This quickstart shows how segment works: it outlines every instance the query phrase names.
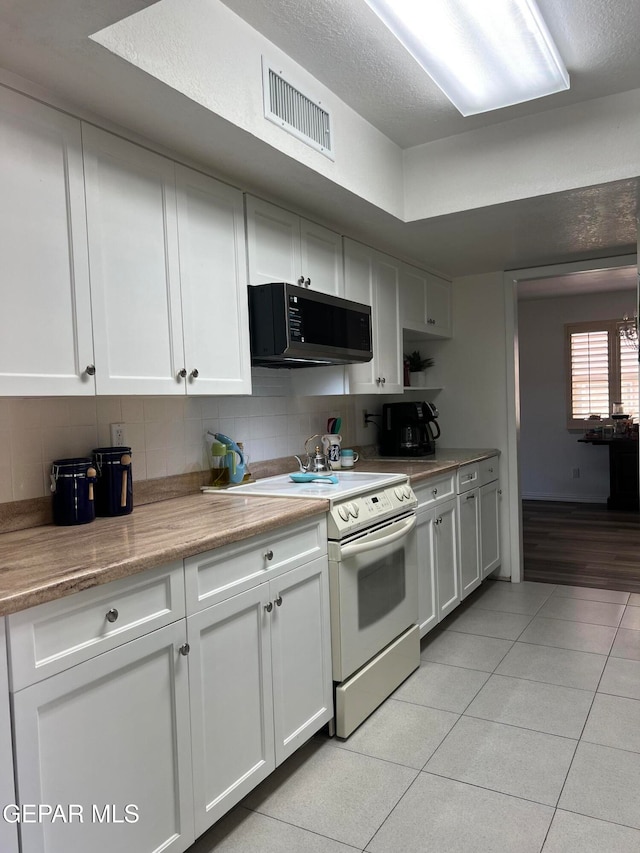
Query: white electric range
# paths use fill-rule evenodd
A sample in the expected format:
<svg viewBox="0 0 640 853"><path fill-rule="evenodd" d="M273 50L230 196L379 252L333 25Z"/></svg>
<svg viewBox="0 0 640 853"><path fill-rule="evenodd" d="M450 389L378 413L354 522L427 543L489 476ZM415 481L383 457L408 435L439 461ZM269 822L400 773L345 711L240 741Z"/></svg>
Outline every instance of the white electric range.
<svg viewBox="0 0 640 853"><path fill-rule="evenodd" d="M329 499L329 510L327 519L333 678L335 686L335 723L337 736L346 737L420 664L420 654L417 605L418 585L415 529L417 500L406 475L355 471L338 471L338 483L321 482L293 483L288 474L267 478L228 489L228 494Z"/></svg>

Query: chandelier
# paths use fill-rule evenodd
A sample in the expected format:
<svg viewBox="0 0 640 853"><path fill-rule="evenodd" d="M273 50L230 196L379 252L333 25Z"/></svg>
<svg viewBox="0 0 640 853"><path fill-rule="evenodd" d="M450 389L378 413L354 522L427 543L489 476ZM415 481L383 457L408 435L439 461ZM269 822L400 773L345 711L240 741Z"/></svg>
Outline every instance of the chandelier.
<svg viewBox="0 0 640 853"><path fill-rule="evenodd" d="M618 325L619 329L620 339L636 349L639 349L638 334L638 316L636 312L632 318L626 313Z"/></svg>

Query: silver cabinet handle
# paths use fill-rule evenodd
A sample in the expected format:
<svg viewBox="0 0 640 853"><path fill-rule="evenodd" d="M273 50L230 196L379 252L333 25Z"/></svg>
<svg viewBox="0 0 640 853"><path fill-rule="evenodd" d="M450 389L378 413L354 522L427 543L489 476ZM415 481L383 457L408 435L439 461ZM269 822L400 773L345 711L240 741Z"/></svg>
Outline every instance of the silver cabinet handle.
<svg viewBox="0 0 640 853"><path fill-rule="evenodd" d="M112 623L116 622L119 616L119 611L115 608L111 608L106 614L106 618L108 622Z"/></svg>
<svg viewBox="0 0 640 853"><path fill-rule="evenodd" d="M199 373L198 369L195 368L191 371L190 376L193 380L194 379L198 378L199 374Z"/></svg>
<svg viewBox="0 0 640 853"><path fill-rule="evenodd" d="M186 378L187 374L187 372L186 368L181 368L177 373L176 377L178 382L182 379Z"/></svg>
<svg viewBox="0 0 640 853"><path fill-rule="evenodd" d="M502 489L498 489L498 494L501 495L503 494L503 490Z"/></svg>
<svg viewBox="0 0 640 853"><path fill-rule="evenodd" d="M95 365L91 364L90 364L86 367L85 371L87 375L91 376L95 375L96 371Z"/></svg>
<svg viewBox="0 0 640 853"><path fill-rule="evenodd" d="M270 549L265 552L264 557L267 561L271 561L272 560L274 556L274 552Z"/></svg>
<svg viewBox="0 0 640 853"><path fill-rule="evenodd" d="M437 495L438 489L433 487L432 492L434 496Z"/></svg>
<svg viewBox="0 0 640 853"><path fill-rule="evenodd" d="M475 496L474 494L470 494L464 499L467 501L471 500L475 500Z"/></svg>
<svg viewBox="0 0 640 853"><path fill-rule="evenodd" d="M308 277L307 276L304 283L306 287L310 287L311 285L311 279Z"/></svg>
<svg viewBox="0 0 640 853"><path fill-rule="evenodd" d="M489 474L494 472L494 470L492 467L488 469Z"/></svg>
<svg viewBox="0 0 640 853"><path fill-rule="evenodd" d="M300 286L304 285L304 276L300 276L297 280L297 284Z"/></svg>
<svg viewBox="0 0 640 853"><path fill-rule="evenodd" d="M434 522L436 525L440 525L442 522L442 517L437 517Z"/></svg>
<svg viewBox="0 0 640 853"><path fill-rule="evenodd" d="M179 652L182 656L186 656L188 655L190 651L190 647L189 643L185 643L179 648Z"/></svg>
<svg viewBox="0 0 640 853"><path fill-rule="evenodd" d="M271 613L273 609L273 606L272 602L269 602L266 604L264 609L269 613Z"/></svg>
<svg viewBox="0 0 640 853"><path fill-rule="evenodd" d="M280 595L275 599L275 603L279 608L282 604L283 600L281 595Z"/></svg>
<svg viewBox="0 0 640 853"><path fill-rule="evenodd" d="M382 377L382 385L384 385L386 381L386 378L384 377Z"/></svg>

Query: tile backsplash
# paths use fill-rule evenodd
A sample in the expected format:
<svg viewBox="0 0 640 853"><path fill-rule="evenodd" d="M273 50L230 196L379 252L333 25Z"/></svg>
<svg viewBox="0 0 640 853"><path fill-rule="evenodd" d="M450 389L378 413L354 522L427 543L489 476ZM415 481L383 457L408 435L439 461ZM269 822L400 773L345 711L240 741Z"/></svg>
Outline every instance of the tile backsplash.
<svg viewBox="0 0 640 853"><path fill-rule="evenodd" d="M306 439L314 433L325 433L328 416L341 416L344 447L370 437L375 442L375 431L371 429L362 437L358 428L362 409L369 403L373 411L379 411L381 402L362 397L247 396L243 397L93 397L0 398L0 503L49 495L49 477L52 461L60 458L90 455L92 448L111 445L110 423L124 423L126 444L132 447L134 480L145 480L206 469L208 465L204 437L208 430L224 433L243 443L250 462L302 453Z"/></svg>

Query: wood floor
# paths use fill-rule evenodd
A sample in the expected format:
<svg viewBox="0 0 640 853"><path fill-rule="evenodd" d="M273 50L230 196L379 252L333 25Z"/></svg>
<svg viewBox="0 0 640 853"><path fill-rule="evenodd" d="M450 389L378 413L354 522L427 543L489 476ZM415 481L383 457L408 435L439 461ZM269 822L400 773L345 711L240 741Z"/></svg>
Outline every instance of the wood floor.
<svg viewBox="0 0 640 853"><path fill-rule="evenodd" d="M534 501L523 501L524 580L604 588L640 592L640 512L608 511L604 505Z"/></svg>

